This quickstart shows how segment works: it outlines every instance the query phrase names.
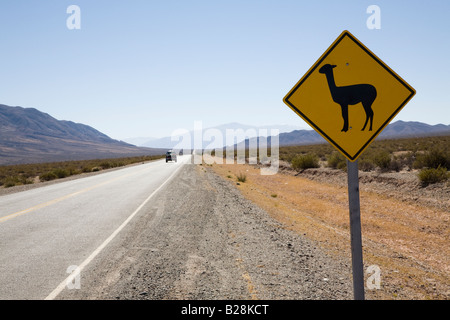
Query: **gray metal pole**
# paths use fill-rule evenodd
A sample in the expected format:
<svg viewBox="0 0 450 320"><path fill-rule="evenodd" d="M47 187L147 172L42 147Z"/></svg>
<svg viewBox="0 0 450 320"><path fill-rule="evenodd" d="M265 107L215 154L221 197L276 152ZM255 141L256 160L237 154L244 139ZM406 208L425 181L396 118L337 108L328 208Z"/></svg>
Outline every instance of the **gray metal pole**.
<svg viewBox="0 0 450 320"><path fill-rule="evenodd" d="M364 276L363 265L362 242L361 230L360 207L359 185L358 172L358 161L352 162L347 160L348 188L349 201L350 221L351 247L352 261L353 277L354 299L357 300L364 300Z"/></svg>

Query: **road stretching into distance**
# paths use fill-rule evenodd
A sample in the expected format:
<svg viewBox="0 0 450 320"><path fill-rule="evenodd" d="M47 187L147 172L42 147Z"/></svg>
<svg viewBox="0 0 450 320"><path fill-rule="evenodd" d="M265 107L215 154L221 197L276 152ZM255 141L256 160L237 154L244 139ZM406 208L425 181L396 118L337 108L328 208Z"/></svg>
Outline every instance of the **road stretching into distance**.
<svg viewBox="0 0 450 320"><path fill-rule="evenodd" d="M166 163L161 160L133 166L88 177L58 183L0 197L0 299L53 299L64 289L73 266L83 268L90 262L151 199L163 186L168 184L176 176L183 164L189 162L190 156L181 156L176 163Z"/></svg>

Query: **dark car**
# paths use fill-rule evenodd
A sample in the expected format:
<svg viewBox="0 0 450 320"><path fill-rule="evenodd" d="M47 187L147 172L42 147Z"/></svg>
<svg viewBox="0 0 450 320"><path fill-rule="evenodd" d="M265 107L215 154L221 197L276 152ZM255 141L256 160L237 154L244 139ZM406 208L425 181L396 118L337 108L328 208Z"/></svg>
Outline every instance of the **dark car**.
<svg viewBox="0 0 450 320"><path fill-rule="evenodd" d="M176 153L172 151L168 151L166 154L166 164L168 161L172 161L177 162L177 157Z"/></svg>

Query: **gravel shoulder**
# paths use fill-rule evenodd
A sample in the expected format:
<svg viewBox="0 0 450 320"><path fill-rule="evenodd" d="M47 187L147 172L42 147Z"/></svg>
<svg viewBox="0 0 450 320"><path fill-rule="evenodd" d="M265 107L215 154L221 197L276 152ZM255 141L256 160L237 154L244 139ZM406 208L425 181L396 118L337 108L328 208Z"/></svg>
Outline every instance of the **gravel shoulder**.
<svg viewBox="0 0 450 320"><path fill-rule="evenodd" d="M312 241L286 229L266 212L242 196L233 183L218 176L211 169L193 165L185 165L178 176L158 193L112 242L82 271L79 289L64 290L57 299L115 299L126 300L149 299L161 300L168 299L211 300L274 299L352 299L351 264L347 259L329 255Z"/></svg>

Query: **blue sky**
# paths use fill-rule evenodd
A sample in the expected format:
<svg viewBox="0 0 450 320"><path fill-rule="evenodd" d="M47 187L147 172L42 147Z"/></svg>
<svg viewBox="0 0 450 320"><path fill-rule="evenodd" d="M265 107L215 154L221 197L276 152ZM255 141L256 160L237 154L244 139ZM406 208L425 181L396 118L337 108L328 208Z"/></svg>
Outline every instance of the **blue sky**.
<svg viewBox="0 0 450 320"><path fill-rule="evenodd" d="M168 136L177 128L193 129L194 121L202 121L204 128L231 122L253 125L289 124L310 127L281 101L287 93L344 29L348 30L417 90L416 95L393 120L417 121L449 124L450 72L450 0L416 1L367 1L357 0L328 1L247 0L173 1L131 0L125 1L41 0L16 0L0 2L1 75L0 82L0 103L13 106L34 107L61 120L70 120L90 125L115 139ZM66 27L67 7L73 4L81 8L81 30L70 30ZM366 22L370 15L365 10L373 4L381 8L381 30L367 29Z"/></svg>

